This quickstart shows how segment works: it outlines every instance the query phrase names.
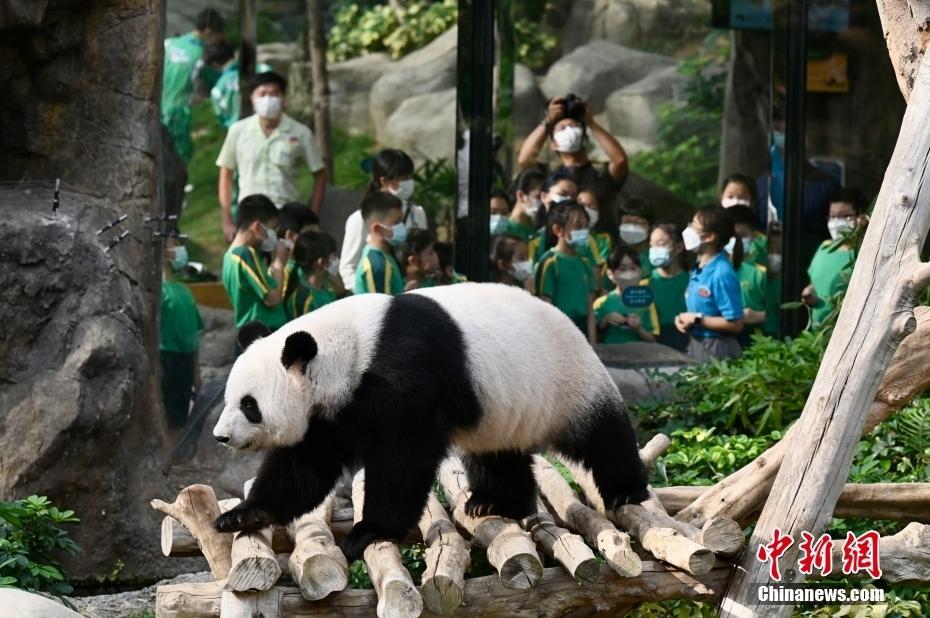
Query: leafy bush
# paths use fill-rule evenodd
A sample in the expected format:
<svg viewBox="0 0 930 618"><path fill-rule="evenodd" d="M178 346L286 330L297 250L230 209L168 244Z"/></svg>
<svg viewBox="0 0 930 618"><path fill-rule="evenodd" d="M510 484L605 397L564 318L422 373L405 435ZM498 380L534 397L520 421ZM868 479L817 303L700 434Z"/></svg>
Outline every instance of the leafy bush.
<svg viewBox="0 0 930 618"><path fill-rule="evenodd" d="M454 202L457 190L457 179L455 167L445 158L433 160L427 160L415 169L413 177L416 183L416 187L413 202L423 206L434 223L434 229L438 231L443 229L448 230L452 229ZM437 237L443 240L442 235L437 233Z"/></svg>
<svg viewBox="0 0 930 618"><path fill-rule="evenodd" d="M69 593L72 589L54 556L57 551L64 551L73 554L79 549L67 532L56 525L66 523L74 523L79 521L71 510L61 511L46 498L32 495L24 500L0 503L0 585L13 586L29 590L47 591L59 595Z"/></svg>
<svg viewBox="0 0 930 618"><path fill-rule="evenodd" d="M668 451L656 462L653 477L653 484L661 486L688 485L711 485L752 461L782 437L782 433L777 431L763 436L731 435L717 435L714 428L706 429L698 427L686 430L676 430L671 433L672 444Z"/></svg>
<svg viewBox="0 0 930 618"><path fill-rule="evenodd" d="M548 32L537 23L527 18L517 18L514 23L514 33L517 62L521 63L535 71L542 71L553 62L558 55L558 38L553 34Z"/></svg>
<svg viewBox="0 0 930 618"><path fill-rule="evenodd" d="M748 432L757 435L773 430L780 430L800 415L814 381L827 340L823 332L803 332L796 339L784 341L761 335L753 335L753 345L745 349L739 358L685 367L667 378L673 389L671 398L664 401L648 401L633 406L643 430L671 432L676 429L701 426L724 428L734 433Z"/></svg>
<svg viewBox="0 0 930 618"><path fill-rule="evenodd" d="M681 103L664 103L658 109L659 125L659 146L654 150L631 156L631 166L634 171L665 187L683 199L696 205L713 201L717 193L716 186L720 147L720 137L726 78L725 66L729 55L729 39L719 31L707 36L699 54L681 63L679 72L691 78L685 89L685 101Z"/></svg>

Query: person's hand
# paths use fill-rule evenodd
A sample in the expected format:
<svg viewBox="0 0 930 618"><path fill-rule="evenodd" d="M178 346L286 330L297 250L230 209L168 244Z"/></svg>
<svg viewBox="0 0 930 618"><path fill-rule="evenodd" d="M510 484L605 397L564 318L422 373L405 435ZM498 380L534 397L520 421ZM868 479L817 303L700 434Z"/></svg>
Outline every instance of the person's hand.
<svg viewBox="0 0 930 618"><path fill-rule="evenodd" d="M553 98L548 102L546 118L546 122L551 125L557 122L563 118L565 113L565 106L563 98Z"/></svg>
<svg viewBox="0 0 930 618"><path fill-rule="evenodd" d="M675 325L677 330L682 333L687 333L689 329L693 326L696 318L696 314L688 312L684 312L677 315L675 319Z"/></svg>
<svg viewBox="0 0 930 618"><path fill-rule="evenodd" d="M273 254L273 260L274 264L283 268L285 267L290 256L290 250L285 242L281 239L279 239L275 247Z"/></svg>
<svg viewBox="0 0 930 618"><path fill-rule="evenodd" d="M635 330L640 329L641 325L641 321L638 315L630 315L626 317L626 322L628 326Z"/></svg>
<svg viewBox="0 0 930 618"><path fill-rule="evenodd" d="M818 297L814 288L812 284L808 284L802 291L801 295L801 299L803 303L807 305L812 307L816 305L818 301Z"/></svg>
<svg viewBox="0 0 930 618"><path fill-rule="evenodd" d="M584 101L585 117L585 124L589 127L594 124L594 120L593 107L589 101Z"/></svg>
<svg viewBox="0 0 930 618"><path fill-rule="evenodd" d="M870 220L870 218L867 213L863 213L858 216L857 222L857 226L862 229L866 228Z"/></svg>
<svg viewBox="0 0 930 618"><path fill-rule="evenodd" d="M418 288L420 284L420 281L415 279L411 279L406 282L404 289L405 292L413 290Z"/></svg>
<svg viewBox="0 0 930 618"><path fill-rule="evenodd" d="M606 320L609 324L613 325L620 326L628 324L628 318L617 312L612 312L606 316Z"/></svg>
<svg viewBox="0 0 930 618"><path fill-rule="evenodd" d="M232 220L224 218L222 223L223 227L224 236L227 243L231 243L235 237L236 231L236 227Z"/></svg>

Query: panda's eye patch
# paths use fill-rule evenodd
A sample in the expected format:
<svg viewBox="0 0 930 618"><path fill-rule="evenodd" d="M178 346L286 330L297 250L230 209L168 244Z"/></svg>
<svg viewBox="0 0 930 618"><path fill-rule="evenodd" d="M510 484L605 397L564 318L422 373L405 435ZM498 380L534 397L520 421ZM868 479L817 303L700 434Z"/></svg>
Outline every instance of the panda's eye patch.
<svg viewBox="0 0 930 618"><path fill-rule="evenodd" d="M240 408L247 420L252 423L259 423L262 419L262 414L256 401L251 395L245 395L240 402Z"/></svg>

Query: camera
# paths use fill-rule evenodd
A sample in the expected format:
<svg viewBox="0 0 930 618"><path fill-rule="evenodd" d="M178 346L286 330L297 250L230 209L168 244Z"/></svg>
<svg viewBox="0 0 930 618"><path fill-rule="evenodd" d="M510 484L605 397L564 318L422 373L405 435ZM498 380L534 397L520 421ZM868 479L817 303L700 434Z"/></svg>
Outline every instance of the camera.
<svg viewBox="0 0 930 618"><path fill-rule="evenodd" d="M579 122L584 122L586 115L586 105L584 99L572 93L570 93L564 97L564 109L565 117L575 120Z"/></svg>

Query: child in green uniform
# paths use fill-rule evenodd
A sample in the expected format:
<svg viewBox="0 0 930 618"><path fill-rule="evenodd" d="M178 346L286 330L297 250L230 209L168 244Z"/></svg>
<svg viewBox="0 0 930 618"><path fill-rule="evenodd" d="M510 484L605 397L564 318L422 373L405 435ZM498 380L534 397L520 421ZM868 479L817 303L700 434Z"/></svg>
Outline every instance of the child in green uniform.
<svg viewBox="0 0 930 618"><path fill-rule="evenodd" d="M341 283L338 273L338 259L336 241L326 233L315 231L305 231L298 236L293 251L298 279L293 289L288 291L285 302L286 311L290 320L310 312L336 300L338 295L331 285L333 275Z"/></svg>
<svg viewBox="0 0 930 618"><path fill-rule="evenodd" d="M764 262L760 262L750 256L755 238L758 234L755 213L746 205L737 205L726 209L734 224L735 236L730 239L725 248L731 259L737 242L741 243L743 258L738 265L734 260L734 268L740 283L744 313L744 330L739 336L741 345L746 348L751 342L750 335L759 330L766 320L768 304L766 294L768 283L767 269ZM767 242L764 248L767 252ZM763 257L767 260L767 255Z"/></svg>
<svg viewBox="0 0 930 618"><path fill-rule="evenodd" d="M620 243L633 249L640 255L640 261L643 265L644 275L648 276L652 270L648 257L650 244L649 239L651 227L654 222L654 212L652 208L645 200L638 198L631 198L623 202L619 210L620 225L618 230Z"/></svg>
<svg viewBox="0 0 930 618"><path fill-rule="evenodd" d="M497 188L491 190L490 205L490 236L494 237L507 232L509 225L509 218L512 207L510 200L507 194Z"/></svg>
<svg viewBox="0 0 930 618"><path fill-rule="evenodd" d="M543 207L541 197L542 188L545 181L545 174L537 169L525 169L517 176L511 188L511 201L514 205L508 220L507 233L519 237L528 242L535 232L534 223L539 212Z"/></svg>
<svg viewBox="0 0 930 618"><path fill-rule="evenodd" d="M370 293L398 294L404 292L404 282L401 270L393 254L392 247L401 247L406 241L407 229L403 222L403 204L399 198L388 192L377 191L368 193L361 203L361 213L368 236L368 242L364 247L356 272L354 290L355 294Z"/></svg>
<svg viewBox="0 0 930 618"><path fill-rule="evenodd" d="M462 283L468 280L466 276L456 272L454 268L453 258L454 254L452 243L446 242L435 242L433 246L438 258L440 268L435 277L437 285L448 285Z"/></svg>
<svg viewBox="0 0 930 618"><path fill-rule="evenodd" d="M864 225L866 220L863 214L866 207L866 202L859 191L847 189L840 189L830 202L828 228L832 239L823 242L814 255L807 271L811 283L802 291L802 299L811 309L811 323L813 328L819 328L835 309L831 298L848 285L856 255L855 248L842 238L849 232L860 225Z"/></svg>
<svg viewBox="0 0 930 618"><path fill-rule="evenodd" d="M611 254L616 241L617 228L614 213L606 198L593 189L582 187L579 192L577 200L585 209L592 223L589 232L589 245L582 251L582 255L592 261L595 266L595 279L605 291L613 287L607 275L606 262Z"/></svg>
<svg viewBox="0 0 930 618"><path fill-rule="evenodd" d="M274 229L277 225L279 213L273 202L264 195L256 194L245 197L240 201L237 213L235 238L223 258L222 280L233 306L235 323L238 329L253 320L261 321L274 331L288 321L283 305L284 271L289 254L289 250L284 242L279 240ZM271 267L267 267L259 252L272 254Z"/></svg>
<svg viewBox="0 0 930 618"><path fill-rule="evenodd" d="M433 287L438 285L438 275L440 268L439 258L435 250L432 236L428 230L422 229L415 229L408 232L407 240L398 257L404 271L404 275L406 280L405 291L420 288Z"/></svg>
<svg viewBox="0 0 930 618"><path fill-rule="evenodd" d="M186 422L193 392L200 389L201 376L198 358L199 341L198 334L203 328L203 323L194 299L186 285L173 280L173 272L181 270L187 263L186 247L177 243L174 238L169 237L165 246L161 301L160 363L161 367L161 389L171 443L175 443Z"/></svg>
<svg viewBox="0 0 930 618"><path fill-rule="evenodd" d="M574 180L566 173L557 173L546 178L541 191L542 207L537 214L535 223L538 228L534 236L529 242L529 250L530 258L535 267L543 254L555 244L557 239L552 235L551 228L548 222L548 218L552 205L566 201L574 201L578 193L578 187Z"/></svg>
<svg viewBox="0 0 930 618"><path fill-rule="evenodd" d="M654 293L654 303L657 313L660 332L658 342L684 352L688 344L688 336L675 328L675 319L678 314L687 311L685 296L690 278L681 233L678 227L670 223L660 223L655 226L650 235L649 263L654 268L647 281Z"/></svg>
<svg viewBox="0 0 930 618"><path fill-rule="evenodd" d="M551 231L557 239L556 245L541 257L536 268L536 288L538 296L554 305L571 318L592 344L596 343L596 325L592 308L594 293L600 288L594 278L593 267L589 260L580 255L579 250L588 243L588 215L582 206L573 201L564 201L550 205L548 216Z"/></svg>
<svg viewBox="0 0 930 618"><path fill-rule="evenodd" d="M599 328L604 334L603 343L612 344L640 341L655 342L660 333L658 316L654 302L647 307L630 307L623 301L623 291L630 287L648 283L648 279L642 280L642 272L638 253L629 247L619 246L612 252L607 262L608 275L615 285L614 290L596 300L593 305L594 316Z"/></svg>
<svg viewBox="0 0 930 618"><path fill-rule="evenodd" d="M498 237L495 241L492 253L492 265L493 281L526 289L532 292L532 265L528 255L528 243L523 239L515 235L505 234Z"/></svg>

